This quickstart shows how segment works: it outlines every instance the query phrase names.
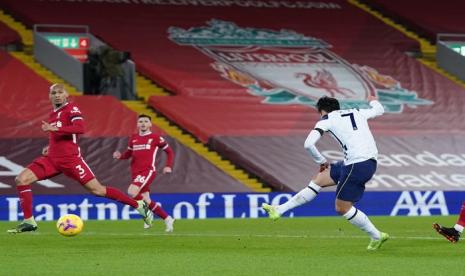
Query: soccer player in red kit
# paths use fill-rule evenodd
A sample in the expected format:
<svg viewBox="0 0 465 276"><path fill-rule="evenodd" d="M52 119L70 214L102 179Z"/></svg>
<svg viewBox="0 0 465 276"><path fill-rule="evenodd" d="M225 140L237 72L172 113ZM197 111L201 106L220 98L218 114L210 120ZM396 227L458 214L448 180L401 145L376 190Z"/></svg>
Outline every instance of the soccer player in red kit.
<svg viewBox="0 0 465 276"><path fill-rule="evenodd" d="M438 233L442 235L451 242L453 243L457 243L459 241L461 234L464 230L465 226L465 202L463 202L462 205L458 220L454 226L449 228L449 227L442 226L436 223L433 224L433 227Z"/></svg>
<svg viewBox="0 0 465 276"><path fill-rule="evenodd" d="M143 199L148 205L150 210L156 215L163 219L166 227L165 232L173 232L174 219L166 213L158 203L150 199L150 186L154 179L156 174L155 164L157 154L161 148L167 155L166 165L163 169L163 174L172 173L174 154L172 150L164 139L160 136L151 132L152 125L150 116L143 114L138 116L137 125L138 133L129 137L128 148L125 152L121 153L118 151L113 152L113 157L120 160L131 158L131 163L132 183L129 185L128 192L135 200L139 200ZM150 225L145 224L143 228L149 228Z"/></svg>
<svg viewBox="0 0 465 276"><path fill-rule="evenodd" d="M146 203L143 200L137 201L115 188L108 186L104 186L97 180L85 161L82 156L78 144L78 139L79 135L84 133L83 117L78 107L74 104L68 101L68 94L63 84L54 84L50 87L49 98L53 106L53 110L50 114L48 121L42 121L42 131L49 133L49 144L42 151L42 156L36 159L22 171L15 179L20 200L20 205L24 215L24 220L15 228L8 230L9 233L19 233L33 231L37 230L37 224L34 218L32 209L33 209L31 184L36 181L50 178L62 173L71 178L79 182L82 186L95 195L111 199L133 207L143 216L146 223L151 225L153 216Z"/></svg>

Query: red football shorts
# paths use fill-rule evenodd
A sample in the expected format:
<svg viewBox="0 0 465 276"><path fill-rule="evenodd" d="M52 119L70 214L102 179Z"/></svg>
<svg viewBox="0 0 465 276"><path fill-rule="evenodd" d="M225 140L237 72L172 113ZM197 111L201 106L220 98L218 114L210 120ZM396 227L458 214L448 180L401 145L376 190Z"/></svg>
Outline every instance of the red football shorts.
<svg viewBox="0 0 465 276"><path fill-rule="evenodd" d="M143 171L132 175L133 181L132 179L132 184L137 186L141 188L139 193L150 192L150 186L154 179L156 175L156 172L152 170L146 170L148 171Z"/></svg>
<svg viewBox="0 0 465 276"><path fill-rule="evenodd" d="M62 173L67 176L77 181L82 185L86 184L86 183L95 178L95 176L85 161L82 157L68 157L52 158L47 156L43 156L34 160L27 168L31 170L36 176L40 180L48 179Z"/></svg>

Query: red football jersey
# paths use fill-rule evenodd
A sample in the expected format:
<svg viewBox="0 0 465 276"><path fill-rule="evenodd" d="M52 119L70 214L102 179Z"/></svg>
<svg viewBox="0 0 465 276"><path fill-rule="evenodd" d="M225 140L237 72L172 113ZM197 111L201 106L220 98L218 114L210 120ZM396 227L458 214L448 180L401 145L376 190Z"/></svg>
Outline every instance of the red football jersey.
<svg viewBox="0 0 465 276"><path fill-rule="evenodd" d="M59 131L50 131L48 155L51 157L80 156L80 149L78 145L78 135L84 133L83 120L82 114L77 106L72 103L65 103L64 105L52 111L50 114L48 122L52 125L57 127Z"/></svg>
<svg viewBox="0 0 465 276"><path fill-rule="evenodd" d="M172 167L173 158L173 154L165 140L160 136L156 134L150 132L143 135L138 134L134 134L129 138L128 145L128 150L122 154L120 159L124 159L131 158L131 170L133 174L139 172L150 170L156 170L155 166L156 156L160 149L164 150L168 155L167 162L166 166Z"/></svg>

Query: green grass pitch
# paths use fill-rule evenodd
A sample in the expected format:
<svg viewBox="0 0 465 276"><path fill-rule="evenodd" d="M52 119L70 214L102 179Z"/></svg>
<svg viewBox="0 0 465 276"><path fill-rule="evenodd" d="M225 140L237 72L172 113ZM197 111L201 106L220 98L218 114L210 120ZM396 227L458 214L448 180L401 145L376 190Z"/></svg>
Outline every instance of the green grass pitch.
<svg viewBox="0 0 465 276"><path fill-rule="evenodd" d="M275 222L268 219L238 219L176 220L174 233L165 235L163 223L158 219L151 230L143 230L141 221L86 221L84 231L78 236L70 238L59 236L53 222L39 222L39 232L18 234L0 233L0 275L204 275L431 275L463 275L464 263L465 240L453 245L434 231L430 225L435 222L451 225L455 224L456 216L444 217L371 217L372 221L382 230L391 234L391 239L377 252L367 252L368 237L341 217L285 218ZM5 230L16 225L12 222L1 222L0 227Z"/></svg>

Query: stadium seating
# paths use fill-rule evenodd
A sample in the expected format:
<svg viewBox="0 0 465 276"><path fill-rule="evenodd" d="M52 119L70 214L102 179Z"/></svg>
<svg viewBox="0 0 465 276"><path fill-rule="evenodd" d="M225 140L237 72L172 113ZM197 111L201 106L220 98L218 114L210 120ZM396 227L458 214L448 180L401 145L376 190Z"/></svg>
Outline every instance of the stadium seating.
<svg viewBox="0 0 465 276"><path fill-rule="evenodd" d="M11 29L2 22L0 22L0 46L4 45L17 43L20 41L20 37L19 36L15 31Z"/></svg>
<svg viewBox="0 0 465 276"><path fill-rule="evenodd" d="M345 1L332 1L338 7L330 8L296 9L280 8L261 9L259 18L256 9L241 7L213 7L136 4L80 2L45 2L4 0L1 5L29 25L36 23L87 24L92 32L119 49L130 51L137 64L139 71L173 92L176 96L162 97L153 96L148 100L154 108L241 166L265 180L277 190L297 191L304 186L317 167L305 153L302 144L307 134L319 117L316 111L307 105L294 102L286 104L274 104L264 103L266 97L255 95L242 86L227 79L225 75L214 69L214 59L206 54L209 49L195 45L179 45L170 40L168 31L171 26L185 30L196 27L207 27L215 18L232 23L243 32L266 29L276 31L284 29L320 39L333 46L325 51L337 56L338 63L353 68L368 66L377 70L370 76L381 83L376 90L389 112L381 118L374 120L371 125L378 138L380 151L389 154L407 154L413 156L426 149L438 155L460 151L458 146L465 124L462 116L465 104L459 94L465 90L404 53L410 51L419 51L418 43ZM402 173L397 166L380 166L380 174L398 175ZM331 140L324 138L321 144L323 150L336 149L337 145ZM417 165L413 170L417 175L431 171L432 167ZM372 187L380 189L400 189L399 185ZM267 79L261 83L265 87L271 86L272 79ZM63 12L72 6L73 14ZM389 84L390 90L380 87ZM413 184L404 189L415 189ZM103 9L109 16L101 15ZM136 13L137 17L127 16Z"/></svg>
<svg viewBox="0 0 465 276"><path fill-rule="evenodd" d="M48 99L48 90L50 83L39 76L23 64L6 52L0 50L0 129L0 141L2 158L24 166L29 163L40 154L41 148L47 144L47 137L40 129L41 120L46 120L50 110L50 103ZM125 189L130 181L129 164L126 160L119 162L112 159L112 152L117 149L125 150L127 143L126 137L133 133L135 129L136 114L127 108L116 99L110 96L79 96L71 98L81 109L85 117L86 134L81 139L81 147L90 166L101 181L121 188ZM230 191L245 192L251 190L233 179L177 141L168 137L169 142L176 154L175 165L175 175L160 175L153 190L157 192L193 192L214 191L221 192ZM65 189L52 189L38 185L34 192L41 194L81 193L85 191L79 186L72 183ZM14 194L14 176L1 176L0 182L11 185L0 190L0 194ZM59 183L70 183L67 178L60 176L53 179ZM154 127L153 131L163 134L160 130Z"/></svg>
<svg viewBox="0 0 465 276"><path fill-rule="evenodd" d="M465 33L465 27L463 23L463 11L465 8L465 2L458 0L450 0L446 3L442 2L414 0L410 1L392 0L367 0L366 3L372 7L382 12L386 15L407 26L422 36L427 38L434 43L436 42L436 35L439 33Z"/></svg>
<svg viewBox="0 0 465 276"><path fill-rule="evenodd" d="M0 67L0 97L3 99L0 102L0 113L3 118L8 118L0 120L1 134L2 138L35 137L45 137L40 129L40 122L46 119L50 110L50 103L47 95L50 83L37 75L23 64L4 51L0 51L0 62L4 65ZM130 135L134 128L134 123L136 115L122 105L119 101L112 97L108 96L103 96L96 98L88 96L80 96L73 99L82 109L86 116L86 127L87 131L86 136L93 137L103 137L126 136ZM32 127L17 127L30 125Z"/></svg>

